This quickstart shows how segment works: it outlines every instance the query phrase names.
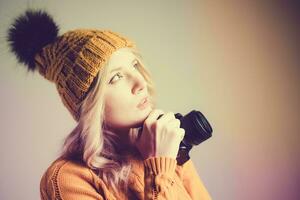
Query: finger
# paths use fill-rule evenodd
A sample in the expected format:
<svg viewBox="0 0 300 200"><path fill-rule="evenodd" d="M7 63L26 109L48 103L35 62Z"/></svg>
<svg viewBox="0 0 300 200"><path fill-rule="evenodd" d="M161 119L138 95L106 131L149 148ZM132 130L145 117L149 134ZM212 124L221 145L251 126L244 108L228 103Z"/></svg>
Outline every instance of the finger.
<svg viewBox="0 0 300 200"><path fill-rule="evenodd" d="M179 128L179 134L181 134L182 140L184 138L185 134L185 129L181 128Z"/></svg>
<svg viewBox="0 0 300 200"><path fill-rule="evenodd" d="M181 126L180 121L181 120L179 120L175 118L176 119L172 119L169 121L167 126L170 128L180 128L180 124Z"/></svg>
<svg viewBox="0 0 300 200"><path fill-rule="evenodd" d="M159 115L164 114L164 111L163 111L159 109L155 109L153 110L152 110L145 121L145 124L148 125L149 125L156 121L159 116Z"/></svg>
<svg viewBox="0 0 300 200"><path fill-rule="evenodd" d="M183 139L185 135L185 130L182 128L180 128L176 130L176 132L177 136L180 141L183 140Z"/></svg>
<svg viewBox="0 0 300 200"><path fill-rule="evenodd" d="M165 114L159 119L160 123L167 123L173 120L174 118L175 120L175 116L173 112L169 112Z"/></svg>

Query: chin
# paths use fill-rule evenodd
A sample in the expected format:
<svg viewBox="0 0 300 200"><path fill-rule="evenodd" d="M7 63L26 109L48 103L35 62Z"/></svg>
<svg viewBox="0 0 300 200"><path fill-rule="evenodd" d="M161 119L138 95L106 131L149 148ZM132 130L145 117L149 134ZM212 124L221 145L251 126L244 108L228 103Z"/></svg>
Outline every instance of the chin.
<svg viewBox="0 0 300 200"><path fill-rule="evenodd" d="M136 114L136 118L133 123L128 126L131 128L137 128L142 127L145 120L146 120L150 113L152 109L151 106L148 106L148 107L142 110L138 110L138 114Z"/></svg>
<svg viewBox="0 0 300 200"><path fill-rule="evenodd" d="M129 127L133 128L137 128L142 127L144 122L147 118L149 113L146 113L145 115L140 118L134 123Z"/></svg>

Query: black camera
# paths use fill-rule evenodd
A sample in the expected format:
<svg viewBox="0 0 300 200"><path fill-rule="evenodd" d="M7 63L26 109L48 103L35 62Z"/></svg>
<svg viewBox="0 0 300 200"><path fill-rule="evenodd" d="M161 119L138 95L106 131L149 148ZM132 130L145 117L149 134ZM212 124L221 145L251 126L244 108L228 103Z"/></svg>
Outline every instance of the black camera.
<svg viewBox="0 0 300 200"><path fill-rule="evenodd" d="M213 131L211 126L205 117L201 112L194 110L189 113L184 116L183 116L179 113L175 114L175 118L179 119L180 121L180 128L183 128L185 131L185 135L182 141L181 141L179 149L176 160L179 165L183 165L184 163L190 159L189 153L191 149L194 145L198 145L212 136L212 131ZM163 114L162 114L157 118L159 119Z"/></svg>
<svg viewBox="0 0 300 200"><path fill-rule="evenodd" d="M194 110L189 113L184 116L183 116L179 113L175 113L175 118L179 119L180 121L180 128L183 128L185 131L185 135L181 142L180 143L179 150L176 158L177 162L177 164L182 165L187 161L190 159L189 153L192 148L194 145L198 145L212 136L212 131L213 131L211 126L203 114L199 111ZM161 114L157 119L158 119L164 115L165 114ZM142 131L142 127L140 127L141 129Z"/></svg>
<svg viewBox="0 0 300 200"><path fill-rule="evenodd" d="M185 135L183 139L180 144L179 151L177 157L177 162L179 165L183 165L184 163L190 159L189 153L191 149L194 145L198 145L212 136L212 128L208 121L203 114L199 111L194 110L189 113L184 116L183 116L179 113L175 114L175 117L180 120L180 128L183 128L185 131Z"/></svg>

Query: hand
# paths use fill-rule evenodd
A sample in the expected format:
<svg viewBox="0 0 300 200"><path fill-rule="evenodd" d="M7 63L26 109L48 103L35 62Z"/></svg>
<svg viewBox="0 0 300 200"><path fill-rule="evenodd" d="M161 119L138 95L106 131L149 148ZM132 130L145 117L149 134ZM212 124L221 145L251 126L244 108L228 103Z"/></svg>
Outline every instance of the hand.
<svg viewBox="0 0 300 200"><path fill-rule="evenodd" d="M185 134L185 130L180 127L180 120L176 119L173 112L164 113L161 109L153 109L150 113L144 122L142 131L139 136L135 143L144 160L150 157L162 156L169 157L176 159L179 148L179 145L183 138ZM157 118L163 113L164 115L158 119Z"/></svg>

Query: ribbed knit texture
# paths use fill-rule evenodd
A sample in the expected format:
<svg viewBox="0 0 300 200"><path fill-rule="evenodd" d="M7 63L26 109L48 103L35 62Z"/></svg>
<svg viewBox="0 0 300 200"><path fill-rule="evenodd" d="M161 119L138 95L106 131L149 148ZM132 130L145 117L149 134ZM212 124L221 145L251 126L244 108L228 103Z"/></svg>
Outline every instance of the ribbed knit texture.
<svg viewBox="0 0 300 200"><path fill-rule="evenodd" d="M135 47L135 44L127 38L117 33L107 30L102 31L94 29L78 29L67 32L61 36L59 36L55 42L44 47L35 57L35 63L38 68L40 74L55 84L63 103L68 109L75 120L78 121L80 116L80 108L83 101L91 88L91 85L94 79L107 61L113 52L120 48L127 47Z"/></svg>
<svg viewBox="0 0 300 200"><path fill-rule="evenodd" d="M172 173L169 175L174 175L172 174L176 172L175 171L177 161L174 159L167 157L159 157L159 159L151 157L152 158L149 158L144 161L146 172L147 173L153 173L153 175L157 175L160 173Z"/></svg>
<svg viewBox="0 0 300 200"><path fill-rule="evenodd" d="M136 199L149 200L157 199L162 200L211 200L211 199L200 179L191 160L187 161L183 166L176 165L176 160L168 157L151 157L144 161L133 159L131 161L133 167L129 179L129 191L131 191L129 195L122 194L118 200L132 200ZM118 199L113 194L111 188L102 181L93 171L82 165L71 161L56 159L49 167L44 174L40 183L40 192L42 200L52 200L56 199L67 200L114 200Z"/></svg>

